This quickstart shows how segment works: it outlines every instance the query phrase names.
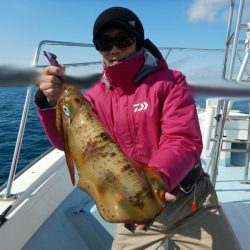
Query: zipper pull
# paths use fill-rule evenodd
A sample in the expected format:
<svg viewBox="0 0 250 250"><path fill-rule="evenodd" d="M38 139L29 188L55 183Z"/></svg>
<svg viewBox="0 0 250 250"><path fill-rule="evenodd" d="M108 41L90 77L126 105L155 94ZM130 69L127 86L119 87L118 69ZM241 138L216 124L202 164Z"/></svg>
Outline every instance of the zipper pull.
<svg viewBox="0 0 250 250"><path fill-rule="evenodd" d="M191 205L191 208L194 213L197 209L197 205L194 199Z"/></svg>
<svg viewBox="0 0 250 250"><path fill-rule="evenodd" d="M194 198L192 202L191 207L192 211L195 212L198 208L197 207L195 193L196 195L196 185L195 183L194 190Z"/></svg>

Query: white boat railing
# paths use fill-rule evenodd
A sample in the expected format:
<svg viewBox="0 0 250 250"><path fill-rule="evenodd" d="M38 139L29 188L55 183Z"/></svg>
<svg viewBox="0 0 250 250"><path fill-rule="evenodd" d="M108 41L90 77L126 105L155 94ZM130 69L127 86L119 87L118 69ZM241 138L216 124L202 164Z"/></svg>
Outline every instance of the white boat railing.
<svg viewBox="0 0 250 250"><path fill-rule="evenodd" d="M8 179L7 184L6 190L3 199L13 198L10 193L11 193L11 189L15 176L17 165L19 157L20 151L22 144L23 137L26 124L29 107L31 96L32 91L32 87L28 87L26 94L26 96L22 114L20 125L16 142L14 153L12 160L11 166Z"/></svg>
<svg viewBox="0 0 250 250"><path fill-rule="evenodd" d="M241 82L243 77L244 72L246 72L248 76L249 81L250 79L250 75L247 69L248 63L249 65L250 51L250 23L247 23L246 28L247 32L246 32L245 49L245 54L243 59L242 60L242 64L236 80L237 82Z"/></svg>
<svg viewBox="0 0 250 250"><path fill-rule="evenodd" d="M242 19L244 7L244 0L239 0L237 16L234 33L232 33L232 28L233 18L235 9L235 0L230 0L230 8L228 16L228 21L226 37L225 49L223 65L222 74L222 78L226 80L233 80L233 75L235 67L236 57L237 53L239 56L238 44L245 43L240 40L240 30L247 30L247 36L249 33L250 24L242 24ZM208 163L211 164L211 180L214 186L215 185L218 172L218 168L220 155L222 150L224 128L229 111L229 99L219 100L217 114L216 113L218 125L215 130L215 143L212 149L215 153L215 157ZM240 71L236 80L236 81L240 82L244 73L248 74L247 69L247 63L249 59L249 47L243 60L240 60L241 66ZM248 179L248 175L250 152L249 153L250 148L249 141L247 138L247 146L245 164L244 182L247 183ZM230 46L232 46L230 63L227 62L229 51ZM248 134L248 138L250 138L250 126L249 124ZM229 70L227 71L228 66Z"/></svg>
<svg viewBox="0 0 250 250"><path fill-rule="evenodd" d="M230 80L232 80L235 63L236 57L237 48L239 39L239 33L241 28L241 24L242 16L244 5L244 0L240 0L239 3L238 12L234 35L232 47L232 54L229 67L228 78ZM233 10L234 8L235 1L231 1L230 8L230 10ZM232 19L233 13L230 12L230 15L228 19L231 24L233 20ZM231 25L229 25L230 30L228 30L227 34L229 34L231 30ZM227 42L226 45L227 46L231 45Z"/></svg>

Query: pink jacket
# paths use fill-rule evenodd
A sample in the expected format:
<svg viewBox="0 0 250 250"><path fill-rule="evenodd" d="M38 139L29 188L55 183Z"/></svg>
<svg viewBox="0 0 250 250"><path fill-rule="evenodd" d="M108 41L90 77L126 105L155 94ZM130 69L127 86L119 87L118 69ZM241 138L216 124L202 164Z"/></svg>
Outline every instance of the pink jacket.
<svg viewBox="0 0 250 250"><path fill-rule="evenodd" d="M180 72L168 69L166 62L163 58L157 58L147 51L142 51L134 57L124 62L111 66L104 66L104 77L93 87L85 93L85 97L92 103L94 112L96 112L101 122L108 130L114 139L128 157L146 165L152 166L158 169L165 175L168 189L171 191L176 187L199 160L202 149L202 140L197 115L195 103L190 93L186 83L185 78ZM38 109L38 113L46 133L51 143L60 149L63 149L63 144L61 138L55 128L55 109L50 109L44 110Z"/></svg>

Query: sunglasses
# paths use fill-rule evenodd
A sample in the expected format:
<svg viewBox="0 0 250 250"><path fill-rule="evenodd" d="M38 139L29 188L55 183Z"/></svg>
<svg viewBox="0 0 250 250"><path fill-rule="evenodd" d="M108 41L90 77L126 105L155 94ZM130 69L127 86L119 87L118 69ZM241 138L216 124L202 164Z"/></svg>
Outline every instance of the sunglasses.
<svg viewBox="0 0 250 250"><path fill-rule="evenodd" d="M128 34L118 34L118 35L114 37L104 36L100 37L100 38L95 40L94 43L95 46L98 51L110 51L113 47L114 45L119 48L126 48L130 46L136 42L136 37L132 35Z"/></svg>

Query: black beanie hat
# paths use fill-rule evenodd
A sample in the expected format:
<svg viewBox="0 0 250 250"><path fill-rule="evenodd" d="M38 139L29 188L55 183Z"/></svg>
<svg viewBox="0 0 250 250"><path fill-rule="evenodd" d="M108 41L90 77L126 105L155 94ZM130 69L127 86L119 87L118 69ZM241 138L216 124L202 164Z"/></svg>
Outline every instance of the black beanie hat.
<svg viewBox="0 0 250 250"><path fill-rule="evenodd" d="M143 46L144 40L144 30L142 24L139 19L136 15L135 13L128 9L123 7L112 7L103 11L97 18L94 24L93 33L93 41L95 41L105 28L112 27L117 27L125 29L127 31L132 34L136 36L137 40L137 47L139 48Z"/></svg>

